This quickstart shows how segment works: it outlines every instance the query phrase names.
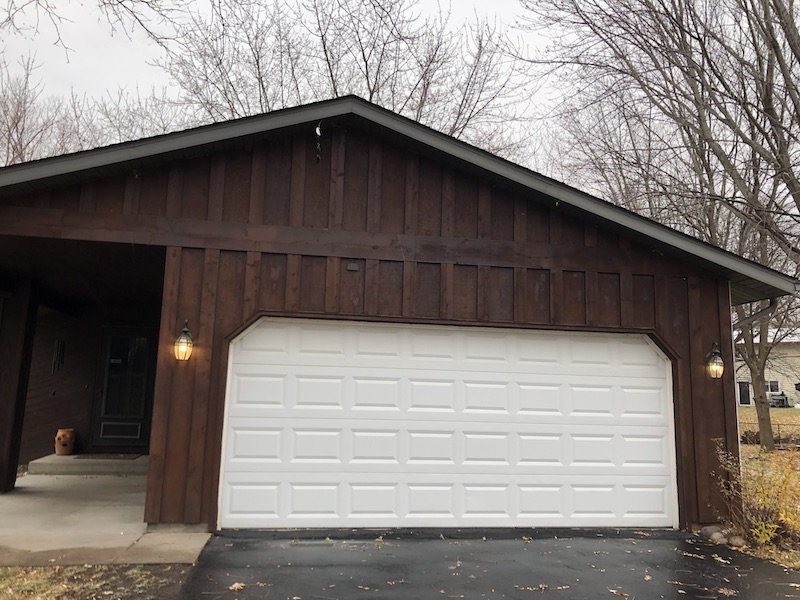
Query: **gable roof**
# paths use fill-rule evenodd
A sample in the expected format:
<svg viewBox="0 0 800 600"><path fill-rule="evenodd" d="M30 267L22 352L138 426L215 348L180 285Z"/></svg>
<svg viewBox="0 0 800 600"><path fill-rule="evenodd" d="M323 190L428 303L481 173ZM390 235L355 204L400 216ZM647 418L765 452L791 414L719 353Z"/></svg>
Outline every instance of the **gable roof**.
<svg viewBox="0 0 800 600"><path fill-rule="evenodd" d="M446 135L354 96L339 98L115 145L0 168L0 197L29 192L46 187L73 184L88 178L106 176L124 169L144 167L232 146L247 140L263 138L288 129L298 129L322 122L324 129L332 122L339 123L355 122L390 136L402 143L418 145L426 152L528 190L546 195L589 220L635 238L660 251L698 265L730 281L732 302L738 304L795 293L800 290L800 282L780 272L770 269L704 242Z"/></svg>

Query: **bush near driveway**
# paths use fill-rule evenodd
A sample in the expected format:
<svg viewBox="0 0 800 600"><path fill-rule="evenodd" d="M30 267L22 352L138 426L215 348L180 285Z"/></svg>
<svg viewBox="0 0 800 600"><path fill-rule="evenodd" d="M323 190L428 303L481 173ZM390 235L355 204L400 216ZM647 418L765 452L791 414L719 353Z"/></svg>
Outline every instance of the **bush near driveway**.
<svg viewBox="0 0 800 600"><path fill-rule="evenodd" d="M724 452L718 443L718 456L726 475L719 478L721 489L726 501L731 523L731 529L745 538L750 546L756 548L775 546L785 549L800 550L800 453L794 449L766 452L749 448L742 448L741 461Z"/></svg>

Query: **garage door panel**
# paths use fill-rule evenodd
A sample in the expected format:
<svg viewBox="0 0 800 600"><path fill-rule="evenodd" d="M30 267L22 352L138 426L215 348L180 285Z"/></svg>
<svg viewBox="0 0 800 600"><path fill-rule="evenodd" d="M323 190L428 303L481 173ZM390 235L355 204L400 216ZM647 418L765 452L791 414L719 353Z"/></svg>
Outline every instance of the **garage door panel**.
<svg viewBox="0 0 800 600"><path fill-rule="evenodd" d="M571 383L554 382L550 376L515 378L513 374L469 373L469 379L457 371L439 372L437 377L423 377L412 374L390 374L379 377L367 369L352 368L344 375L332 368L316 371L308 367L281 374L279 364L260 370L249 369L232 373L230 415L235 416L241 414L277 417L305 410L318 414L325 410L331 411L331 419L341 413L344 418L370 418L370 411L390 411L407 413L424 413L424 419L441 412L450 420L455 412L467 419L469 413L489 417L493 414L510 415L536 422L549 417L565 420L623 417L632 424L654 421L662 424L667 420L665 390L651 379L627 378L624 385L603 379L573 376Z"/></svg>
<svg viewBox="0 0 800 600"><path fill-rule="evenodd" d="M468 525L492 524L505 525L509 520L532 526L564 526L570 523L616 526L646 525L661 526L668 515L670 498L669 481L662 478L638 478L609 483L600 479L557 476L530 483L510 483L503 477L491 476L475 479L459 475L444 483L436 474L395 477L387 473L366 479L356 474L333 473L277 476L267 481L257 481L243 473L227 483L226 494L230 508L231 526L256 527L262 519L283 522L285 526L306 527L324 526L326 519L353 519L367 522L371 526L390 526L399 519L411 526L448 526L456 523Z"/></svg>
<svg viewBox="0 0 800 600"><path fill-rule="evenodd" d="M329 366L334 359L338 365L390 368L398 366L397 361L402 359L404 368L436 371L454 362L469 365L470 370L524 373L545 368L550 373L616 377L621 367L629 376L663 378L663 359L654 348L642 346L640 336L633 336L633 341L602 339L588 340L578 335L559 332L537 332L533 339L487 329L427 326L421 328L397 330L387 337L384 325L359 323L356 332L334 327L296 334L302 337L302 344L289 335L291 328L281 327L275 331L276 340L263 330L251 330L237 348L237 365L265 365L273 359L282 363L318 367ZM320 348L313 348L318 339Z"/></svg>
<svg viewBox="0 0 800 600"><path fill-rule="evenodd" d="M386 420L362 421L355 424L347 420L306 419L301 426L290 420L234 418L230 422L227 461L229 472L269 469L273 471L319 471L321 465L339 465L344 471L369 472L378 468L385 472L427 472L440 470L441 465L454 466L465 472L496 472L527 474L549 473L557 469L576 474L599 474L611 476L623 470L644 474L670 475L669 444L660 428L641 429L637 436L622 432L598 433L596 424L574 425L568 433L559 424L539 425L533 430L524 424L486 423L463 424L461 429L456 429L448 422L418 422L402 421L387 429Z"/></svg>
<svg viewBox="0 0 800 600"><path fill-rule="evenodd" d="M437 374L448 371L455 362L462 364L470 371L480 373L524 376L531 373L548 376L552 380L559 380L565 376L589 378L589 382L596 377L618 379L619 369L625 369L627 377L662 380L664 375L663 368L647 366L629 366L616 361L610 364L601 364L558 362L542 364L534 364L519 360L509 360L505 362L482 360L470 360L440 356L396 356L326 355L296 355L286 354L286 359L282 360L277 356L255 352L237 352L236 368L244 370L250 368L261 370L265 365L276 364L299 367L300 371L309 370L324 372L332 367L335 373L342 367L371 370L378 368L388 373L394 370ZM337 364L333 367L331 362L336 359Z"/></svg>
<svg viewBox="0 0 800 600"><path fill-rule="evenodd" d="M226 408L223 465L220 482L221 527L439 526L675 526L677 520L669 362L641 336L400 325L267 318L232 344Z"/></svg>

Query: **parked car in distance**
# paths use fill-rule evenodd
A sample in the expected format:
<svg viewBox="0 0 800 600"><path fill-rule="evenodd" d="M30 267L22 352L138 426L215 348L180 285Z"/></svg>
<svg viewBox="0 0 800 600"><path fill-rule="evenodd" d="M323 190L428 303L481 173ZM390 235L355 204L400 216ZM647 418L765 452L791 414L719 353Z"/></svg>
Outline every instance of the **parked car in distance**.
<svg viewBox="0 0 800 600"><path fill-rule="evenodd" d="M785 392L774 392L772 393L768 393L768 398L769 404L771 408L788 408L793 406L790 402Z"/></svg>

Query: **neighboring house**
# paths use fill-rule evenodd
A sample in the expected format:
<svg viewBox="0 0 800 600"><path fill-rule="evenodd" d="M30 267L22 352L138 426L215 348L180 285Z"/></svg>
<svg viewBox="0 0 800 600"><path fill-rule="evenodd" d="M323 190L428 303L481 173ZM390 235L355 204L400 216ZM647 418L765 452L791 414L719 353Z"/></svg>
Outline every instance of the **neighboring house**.
<svg viewBox="0 0 800 600"><path fill-rule="evenodd" d="M150 524L199 524L204 527L585 526L681 527L717 520L724 509L714 478L716 438L728 452L738 453L734 368L717 381L707 378L703 362L714 343L732 368L731 305L794 293L798 282L465 144L352 96L134 142L0 169L0 443L0 488L12 489L18 456L25 461L49 452L56 427L74 426L82 452L133 451L150 453L145 519ZM187 319L195 349L188 361L177 361L172 348Z"/></svg>
<svg viewBox="0 0 800 600"><path fill-rule="evenodd" d="M800 387L800 340L794 336L778 343L772 348L765 368L766 392L771 395L778 396L785 395L789 406L800 407L800 391L796 388ZM740 405L747 406L754 404L754 390L752 386L750 372L742 360L736 360L737 399Z"/></svg>

